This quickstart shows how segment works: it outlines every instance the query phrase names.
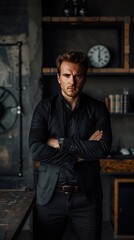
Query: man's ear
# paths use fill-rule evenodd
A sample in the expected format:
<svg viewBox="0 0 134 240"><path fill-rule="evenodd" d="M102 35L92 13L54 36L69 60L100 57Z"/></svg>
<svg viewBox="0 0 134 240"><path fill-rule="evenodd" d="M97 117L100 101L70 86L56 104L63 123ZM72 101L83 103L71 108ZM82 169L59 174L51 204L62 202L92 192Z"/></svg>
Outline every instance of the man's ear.
<svg viewBox="0 0 134 240"><path fill-rule="evenodd" d="M59 85L60 83L60 76L61 75L57 74L57 78Z"/></svg>

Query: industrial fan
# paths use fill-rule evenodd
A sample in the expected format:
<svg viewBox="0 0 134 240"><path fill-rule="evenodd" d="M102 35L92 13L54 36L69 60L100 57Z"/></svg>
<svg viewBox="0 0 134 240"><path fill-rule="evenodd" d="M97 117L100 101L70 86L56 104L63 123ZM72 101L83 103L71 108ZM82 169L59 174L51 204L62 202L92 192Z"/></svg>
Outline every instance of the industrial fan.
<svg viewBox="0 0 134 240"><path fill-rule="evenodd" d="M18 111L19 111L18 107L18 103L16 98L12 92L8 89L4 87L0 87L0 135L5 133L9 131L14 125L15 124L18 117Z"/></svg>

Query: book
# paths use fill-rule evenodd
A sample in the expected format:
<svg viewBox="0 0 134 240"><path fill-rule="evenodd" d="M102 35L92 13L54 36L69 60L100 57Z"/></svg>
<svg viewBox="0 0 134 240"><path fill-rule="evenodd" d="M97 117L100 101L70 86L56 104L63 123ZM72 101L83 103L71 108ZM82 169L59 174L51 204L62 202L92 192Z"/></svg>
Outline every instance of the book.
<svg viewBox="0 0 134 240"><path fill-rule="evenodd" d="M123 95L121 94L115 94L115 113L122 113L123 111Z"/></svg>
<svg viewBox="0 0 134 240"><path fill-rule="evenodd" d="M115 113L115 95L113 94L109 94L110 104L109 102L109 107L110 113Z"/></svg>

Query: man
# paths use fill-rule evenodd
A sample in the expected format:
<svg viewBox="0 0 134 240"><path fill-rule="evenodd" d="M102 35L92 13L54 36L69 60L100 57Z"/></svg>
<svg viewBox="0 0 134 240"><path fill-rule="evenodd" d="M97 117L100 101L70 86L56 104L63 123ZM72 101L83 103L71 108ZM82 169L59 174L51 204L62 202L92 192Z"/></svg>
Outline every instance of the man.
<svg viewBox="0 0 134 240"><path fill-rule="evenodd" d="M38 185L37 186L37 206L40 235L40 239L49 240L61 240L63 236L67 222L70 221L73 227L75 233L78 240L101 240L102 202L102 192L100 176L100 168L99 159L106 157L110 150L111 144L111 134L110 119L108 110L104 103L98 100L92 98L82 93L83 86L86 80L86 75L88 68L88 59L86 54L79 52L70 51L62 54L57 58L57 75L59 84L61 89L61 93L57 95L41 101L35 109L31 125L29 140L29 145L33 160L40 161Z"/></svg>

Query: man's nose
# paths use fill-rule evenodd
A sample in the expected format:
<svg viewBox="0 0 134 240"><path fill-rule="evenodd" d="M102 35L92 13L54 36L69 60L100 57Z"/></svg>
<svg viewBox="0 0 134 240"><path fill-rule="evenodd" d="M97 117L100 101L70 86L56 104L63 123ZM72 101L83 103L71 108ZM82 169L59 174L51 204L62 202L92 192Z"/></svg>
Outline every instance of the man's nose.
<svg viewBox="0 0 134 240"><path fill-rule="evenodd" d="M71 74L70 78L70 82L73 83L75 82L75 75Z"/></svg>

